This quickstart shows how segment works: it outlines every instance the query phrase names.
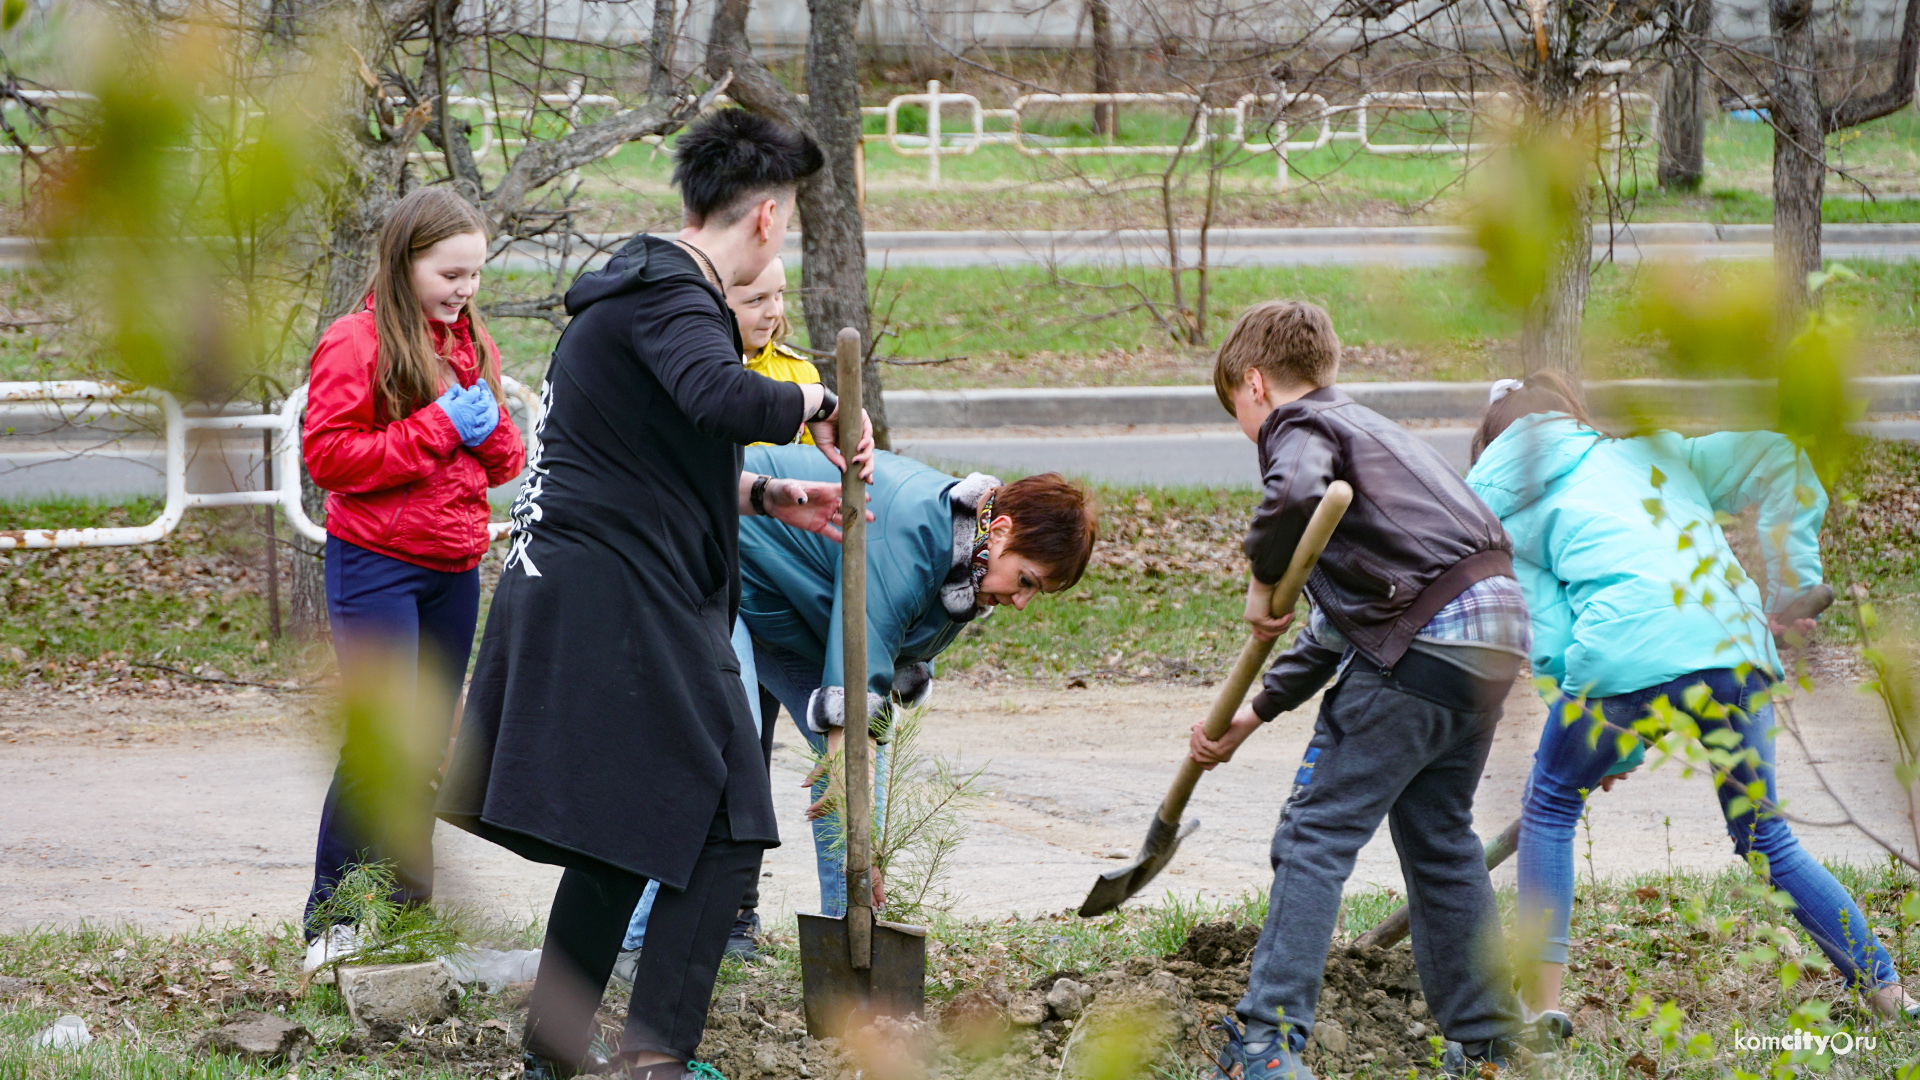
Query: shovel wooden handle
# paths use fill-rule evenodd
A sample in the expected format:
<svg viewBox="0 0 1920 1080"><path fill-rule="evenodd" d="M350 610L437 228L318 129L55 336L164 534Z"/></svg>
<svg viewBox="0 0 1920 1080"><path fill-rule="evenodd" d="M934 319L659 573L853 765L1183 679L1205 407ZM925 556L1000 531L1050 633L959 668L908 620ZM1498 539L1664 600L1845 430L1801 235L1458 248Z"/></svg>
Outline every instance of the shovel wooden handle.
<svg viewBox="0 0 1920 1080"><path fill-rule="evenodd" d="M870 739L866 705L867 659L865 607L866 560L865 553L865 486L853 456L864 434L860 334L852 328L842 328L836 339L836 370L839 399L837 441L845 463L842 478L842 630L843 636L844 802L846 910L850 965L855 971L872 968L871 825Z"/></svg>
<svg viewBox="0 0 1920 1080"><path fill-rule="evenodd" d="M1276 617L1292 611L1308 576L1352 500L1352 488L1344 481L1333 481L1313 513L1297 545L1287 569L1272 593L1271 611ZM1217 739L1226 731L1254 681L1262 674L1275 643L1250 636L1227 680L1220 689L1202 730L1209 739ZM1191 756L1185 758L1157 814L1161 821L1176 828L1203 769Z"/></svg>

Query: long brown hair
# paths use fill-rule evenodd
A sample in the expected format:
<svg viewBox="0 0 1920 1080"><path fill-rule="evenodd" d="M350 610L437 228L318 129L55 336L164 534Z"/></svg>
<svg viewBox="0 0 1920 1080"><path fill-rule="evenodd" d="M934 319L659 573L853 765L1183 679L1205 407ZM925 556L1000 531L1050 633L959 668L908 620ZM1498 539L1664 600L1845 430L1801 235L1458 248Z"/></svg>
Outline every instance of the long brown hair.
<svg viewBox="0 0 1920 1080"><path fill-rule="evenodd" d="M411 282L413 263L421 254L446 238L472 232L486 233L486 221L472 204L451 189L429 186L411 192L396 203L385 219L377 240L376 259L368 288L373 297L377 337L376 398L388 418L398 420L433 401L440 394L442 359L435 350L424 310ZM476 306L470 302L463 314L469 324L480 374L499 403L505 403L500 381L498 355Z"/></svg>
<svg viewBox="0 0 1920 1080"><path fill-rule="evenodd" d="M1582 402L1580 393L1567 378L1551 370L1540 370L1526 376L1521 385L1486 407L1481 423L1471 439L1470 460L1476 462L1486 448L1516 421L1527 415L1543 412L1562 412L1589 428L1594 426Z"/></svg>

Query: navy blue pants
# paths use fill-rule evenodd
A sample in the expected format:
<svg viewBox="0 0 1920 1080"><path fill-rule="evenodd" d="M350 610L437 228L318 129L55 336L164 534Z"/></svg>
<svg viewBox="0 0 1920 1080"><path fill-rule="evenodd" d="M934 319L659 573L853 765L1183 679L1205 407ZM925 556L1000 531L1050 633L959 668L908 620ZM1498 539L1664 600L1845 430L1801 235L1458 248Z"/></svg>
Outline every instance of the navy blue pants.
<svg viewBox="0 0 1920 1080"><path fill-rule="evenodd" d="M325 586L332 636L342 676L345 732L340 758L323 808L316 850L314 880L306 908L308 937L316 936L314 913L350 866L362 863L388 863L397 874L396 903L413 903L431 898L434 787L470 654L478 613L479 569L453 573L431 570L328 536L325 552Z"/></svg>

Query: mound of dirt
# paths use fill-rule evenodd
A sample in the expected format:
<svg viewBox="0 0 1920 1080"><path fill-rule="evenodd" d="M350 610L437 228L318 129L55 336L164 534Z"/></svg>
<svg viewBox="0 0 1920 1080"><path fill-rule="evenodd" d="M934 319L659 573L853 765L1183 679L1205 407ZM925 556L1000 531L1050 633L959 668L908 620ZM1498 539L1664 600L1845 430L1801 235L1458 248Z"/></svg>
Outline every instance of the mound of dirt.
<svg viewBox="0 0 1920 1080"><path fill-rule="evenodd" d="M968 1080L1109 1075L1115 1061L1128 1062L1123 1075L1166 1075L1209 1066L1224 1037L1211 1027L1244 995L1258 927L1216 921L1195 927L1179 951L1164 958L1135 958L1120 966L1099 972L1057 971L1014 990L997 978L929 1007L928 1021L887 1024L835 1041L808 1038L794 986L777 981L734 988L712 1008L699 1056L733 1080L768 1080L793 1077L822 1080L913 1074ZM1410 1068L1426 1073L1436 1053L1429 1038L1435 1034L1407 948L1359 950L1337 942L1329 956L1314 1036L1304 1058L1320 1077L1406 1076Z"/></svg>

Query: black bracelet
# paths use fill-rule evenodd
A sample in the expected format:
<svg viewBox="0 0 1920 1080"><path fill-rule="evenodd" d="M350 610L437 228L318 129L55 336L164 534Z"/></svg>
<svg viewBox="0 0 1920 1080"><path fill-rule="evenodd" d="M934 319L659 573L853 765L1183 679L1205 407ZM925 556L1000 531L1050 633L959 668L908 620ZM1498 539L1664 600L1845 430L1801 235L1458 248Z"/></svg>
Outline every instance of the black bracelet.
<svg viewBox="0 0 1920 1080"><path fill-rule="evenodd" d="M812 415L807 418L806 423L812 423L827 420L836 412L838 403L837 396L833 391L822 386L823 397L820 405Z"/></svg>
<svg viewBox="0 0 1920 1080"><path fill-rule="evenodd" d="M769 516L765 504L765 496L771 477L763 474L757 476L751 485L749 498L750 506L754 513L759 516Z"/></svg>

